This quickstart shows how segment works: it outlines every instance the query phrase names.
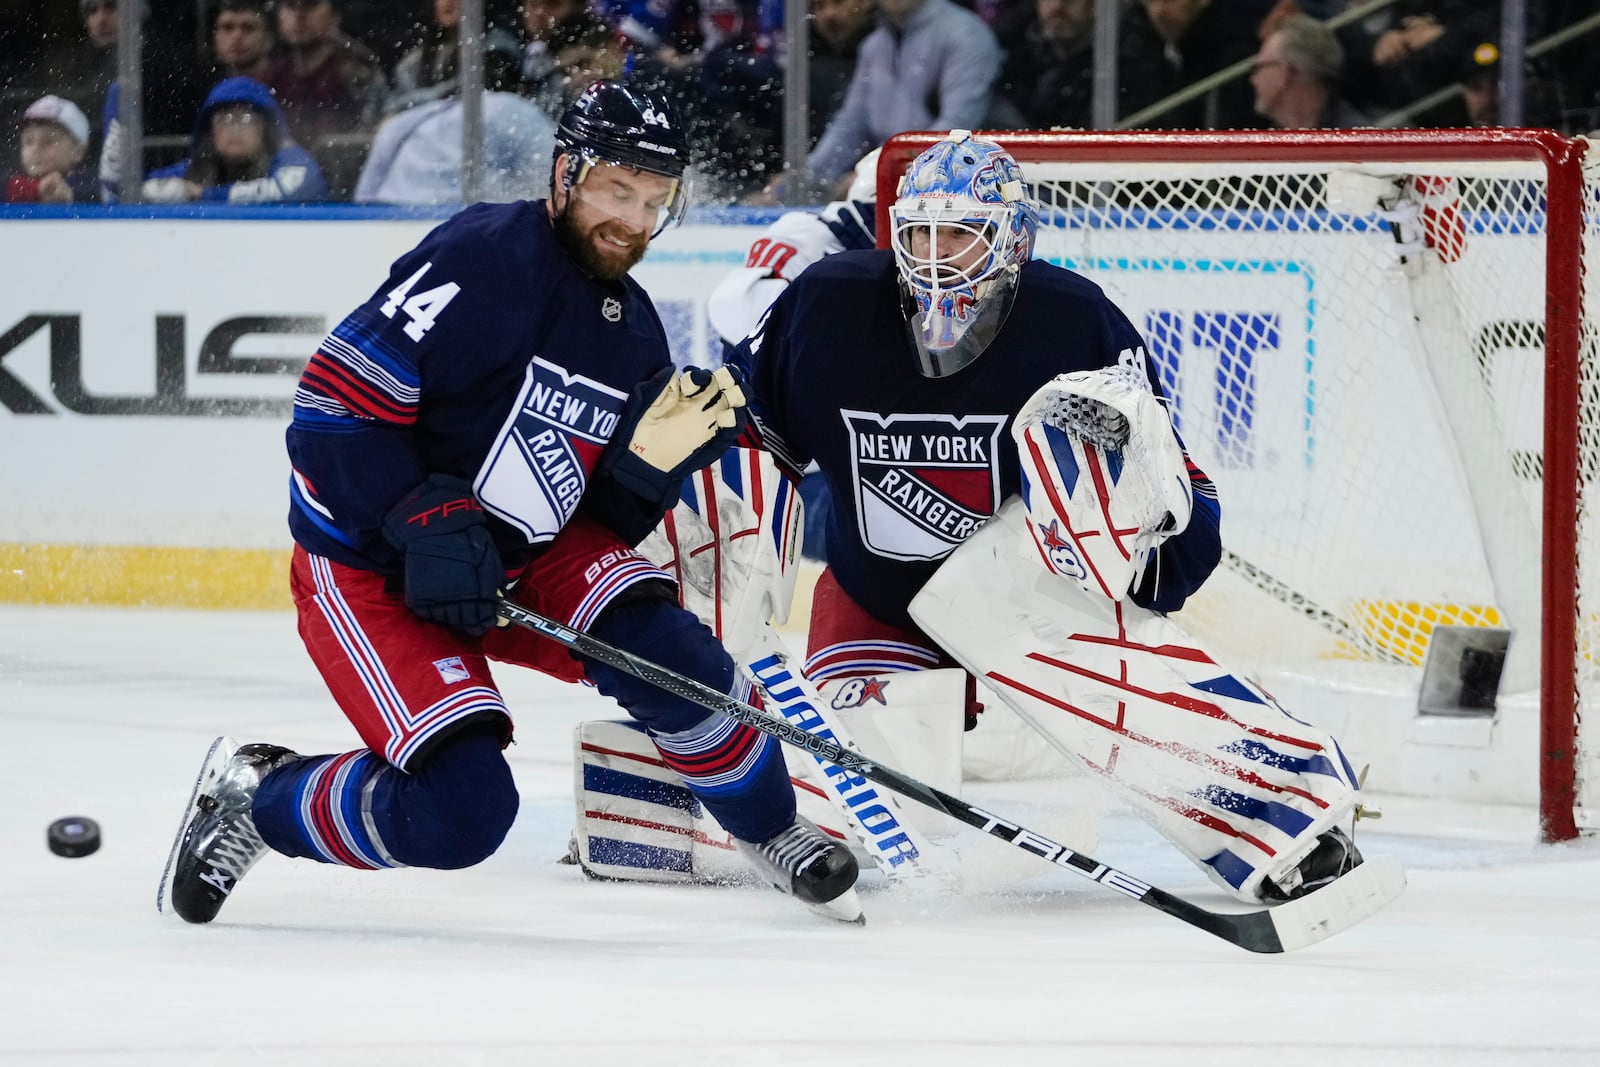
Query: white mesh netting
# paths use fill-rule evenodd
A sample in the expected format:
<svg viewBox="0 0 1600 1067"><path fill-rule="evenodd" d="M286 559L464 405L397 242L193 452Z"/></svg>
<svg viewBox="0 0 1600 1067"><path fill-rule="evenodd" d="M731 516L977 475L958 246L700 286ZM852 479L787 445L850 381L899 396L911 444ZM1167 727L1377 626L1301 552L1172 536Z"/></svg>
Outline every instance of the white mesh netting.
<svg viewBox="0 0 1600 1067"><path fill-rule="evenodd" d="M1225 565L1182 616L1217 652L1271 684L1273 675L1300 674L1347 686L1419 686L1430 636L1441 625L1505 628L1513 632L1501 694L1539 692L1542 569L1553 568L1577 589L1575 641L1563 659L1576 674L1579 712L1600 724L1600 528L1593 517L1600 439L1596 309L1578 293L1560 294L1556 314L1582 317L1578 442L1580 507L1576 533L1582 561L1543 558L1547 188L1542 164L1432 164L1071 164L1031 160L1018 153L1046 215L1037 254L1098 281L1147 337L1188 449L1217 482L1224 505ZM1578 759L1580 824L1600 824L1600 756L1586 748ZM1586 194L1584 260L1598 255L1594 182Z"/></svg>

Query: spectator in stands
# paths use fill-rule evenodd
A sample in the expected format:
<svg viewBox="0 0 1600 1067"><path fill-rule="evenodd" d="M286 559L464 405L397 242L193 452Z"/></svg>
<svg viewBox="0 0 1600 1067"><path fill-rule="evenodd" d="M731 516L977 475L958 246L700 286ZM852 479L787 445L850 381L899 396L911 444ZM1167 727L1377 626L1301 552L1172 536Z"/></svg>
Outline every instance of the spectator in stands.
<svg viewBox="0 0 1600 1067"><path fill-rule="evenodd" d="M810 0L809 53L809 115L810 147L814 147L821 134L842 106L856 63L861 44L873 28L874 0Z"/></svg>
<svg viewBox="0 0 1600 1067"><path fill-rule="evenodd" d="M452 80L449 96L415 105L386 119L377 132L353 197L360 202L445 204L462 202L462 110L459 83ZM501 202L538 198L547 192L554 150L555 124L539 107L510 91L520 84L522 51L515 39L492 46L485 53L485 91L483 95L483 200Z"/></svg>
<svg viewBox="0 0 1600 1067"><path fill-rule="evenodd" d="M535 84L525 83L524 93L552 118L557 118L589 85L598 80L620 81L630 61L629 49L621 35L597 15L585 10L578 18L561 20L544 41L545 51L540 63L540 76Z"/></svg>
<svg viewBox="0 0 1600 1067"><path fill-rule="evenodd" d="M420 44L402 57L394 67L391 88L384 104L384 113L391 114L416 104L442 98L456 91L458 47L460 26L460 0L432 0L433 20ZM503 53L506 49L519 50L520 46L510 31L489 24L485 29L485 52Z"/></svg>
<svg viewBox="0 0 1600 1067"><path fill-rule="evenodd" d="M101 125L108 89L117 76L117 44L120 26L119 0L80 0L78 7L82 19L83 37L47 53L32 70L18 80L33 93L56 95L72 101L89 120L91 154L97 153L102 133ZM143 123L146 134L186 134L201 97L190 49L179 46L145 24L142 58ZM142 19L149 15L144 0L130 0L130 9L138 11Z"/></svg>
<svg viewBox="0 0 1600 1067"><path fill-rule="evenodd" d="M246 77L261 81L265 77L273 42L272 32L268 20L268 0L218 0L213 13L211 32L212 70L210 85L232 77Z"/></svg>
<svg viewBox="0 0 1600 1067"><path fill-rule="evenodd" d="M1494 42L1485 41L1477 44L1469 51L1461 70L1461 83L1468 124L1477 127L1492 127L1500 124L1499 80L1499 66L1500 54L1498 46Z"/></svg>
<svg viewBox="0 0 1600 1067"><path fill-rule="evenodd" d="M235 205L324 200L327 187L315 159L291 140L283 114L268 87L245 77L224 80L212 89L198 115L187 160L148 173L140 192L148 202L219 201Z"/></svg>
<svg viewBox="0 0 1600 1067"><path fill-rule="evenodd" d="M900 131L925 129L980 128L989 111L1001 61L1001 52L990 29L976 14L950 0L877 0L880 23L863 41L845 100L808 159L808 171L827 186L827 200L838 199L847 187L856 161L866 152ZM791 193L784 176L766 192L780 199Z"/></svg>
<svg viewBox="0 0 1600 1067"><path fill-rule="evenodd" d="M702 0L700 19L702 52L693 71L697 87L684 104L696 105L693 148L703 162L708 179L701 187L707 201L732 201L757 191L783 168L783 70L772 55L760 47L757 36L757 20L753 7L747 10L735 0ZM689 108L680 105L680 115Z"/></svg>
<svg viewBox="0 0 1600 1067"><path fill-rule="evenodd" d="M1255 110L1278 128L1293 129L1327 128L1346 129L1371 125L1371 119L1349 104L1339 90L1345 55L1336 35L1322 23L1304 14L1295 14L1283 19L1265 40L1251 69L1250 83L1255 91Z"/></svg>
<svg viewBox="0 0 1600 1067"><path fill-rule="evenodd" d="M344 199L355 182L367 149L366 136L375 128L387 91L387 80L372 51L342 32L338 0L277 0L276 11L280 50L269 63L265 79L280 103L293 139L316 157L335 199Z"/></svg>
<svg viewBox="0 0 1600 1067"><path fill-rule="evenodd" d="M281 52L269 62L264 80L277 98L295 140L315 151L328 135L371 130L376 123L387 89L386 78L371 50L341 32L337 0L278 0L276 10Z"/></svg>
<svg viewBox="0 0 1600 1067"><path fill-rule="evenodd" d="M24 112L21 120L20 173L11 176L6 185L6 201L11 202L69 203L75 201L93 202L98 199L94 171L83 166L87 154L90 130L87 118L75 104L61 97L47 95L32 103Z"/></svg>
<svg viewBox="0 0 1600 1067"><path fill-rule="evenodd" d="M574 40L583 35L589 23L597 19L582 0L524 0L521 9L524 29L527 40L522 66L523 93L538 100L546 98L558 73L556 54L560 43Z"/></svg>
<svg viewBox="0 0 1600 1067"><path fill-rule="evenodd" d="M1262 13L1222 0L1138 0L1124 25L1118 71L1123 91L1123 115L1135 113L1224 68L1254 55L1259 43L1255 31ZM1177 107L1147 124L1156 128L1239 128L1259 125L1251 106L1249 85L1238 79L1201 98Z"/></svg>
<svg viewBox="0 0 1600 1067"><path fill-rule="evenodd" d="M1093 92L1093 0L1034 0L1034 17L1010 51L1001 73L991 125L1013 128L1089 127Z"/></svg>
<svg viewBox="0 0 1600 1067"><path fill-rule="evenodd" d="M1352 28L1354 35L1344 37L1347 53L1354 52L1354 60L1346 65L1357 105L1380 115L1406 106L1458 80L1463 42L1469 39L1474 43L1493 39L1498 29L1498 4L1492 12L1472 0L1402 0ZM1452 99L1443 108L1415 116L1417 122L1456 126L1467 121L1461 101Z"/></svg>
<svg viewBox="0 0 1600 1067"><path fill-rule="evenodd" d="M631 54L649 58L654 65L665 70L680 71L693 64L701 44L696 26L701 12L702 0L591 0L591 9L620 32Z"/></svg>

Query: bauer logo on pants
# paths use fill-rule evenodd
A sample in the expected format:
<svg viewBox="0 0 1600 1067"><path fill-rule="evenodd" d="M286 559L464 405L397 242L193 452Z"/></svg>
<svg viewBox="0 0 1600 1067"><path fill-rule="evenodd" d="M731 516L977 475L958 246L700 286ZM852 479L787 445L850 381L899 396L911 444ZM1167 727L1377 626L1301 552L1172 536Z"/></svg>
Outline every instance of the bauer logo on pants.
<svg viewBox="0 0 1600 1067"><path fill-rule="evenodd" d="M877 555L900 560L934 560L943 558L987 520L998 508L999 476L997 446L1006 415L975 415L962 418L943 414L896 414L884 416L869 412L843 410L841 414L849 430L857 496L858 521L863 542Z"/></svg>

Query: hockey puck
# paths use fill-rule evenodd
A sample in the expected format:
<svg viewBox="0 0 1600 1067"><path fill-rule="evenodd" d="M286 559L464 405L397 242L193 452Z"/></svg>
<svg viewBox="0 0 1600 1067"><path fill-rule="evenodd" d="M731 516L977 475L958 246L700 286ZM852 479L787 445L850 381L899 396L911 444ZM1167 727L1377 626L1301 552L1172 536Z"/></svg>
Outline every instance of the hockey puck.
<svg viewBox="0 0 1600 1067"><path fill-rule="evenodd" d="M100 832L97 822L86 817L74 816L56 820L48 826L47 841L50 851L57 855L68 858L79 858L87 856L97 851L101 843Z"/></svg>

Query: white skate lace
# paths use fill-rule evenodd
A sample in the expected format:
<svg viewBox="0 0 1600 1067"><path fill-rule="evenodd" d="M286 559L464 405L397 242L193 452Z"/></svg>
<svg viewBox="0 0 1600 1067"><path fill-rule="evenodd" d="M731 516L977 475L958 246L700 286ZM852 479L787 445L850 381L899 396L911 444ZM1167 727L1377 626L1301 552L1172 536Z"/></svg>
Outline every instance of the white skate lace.
<svg viewBox="0 0 1600 1067"><path fill-rule="evenodd" d="M827 840L803 824L797 823L760 847L760 851L776 866L796 876L828 851L829 845Z"/></svg>
<svg viewBox="0 0 1600 1067"><path fill-rule="evenodd" d="M265 843L257 832L249 814L243 814L222 823L204 861L214 870L236 882L248 871L266 850ZM231 886L218 886L226 892Z"/></svg>

